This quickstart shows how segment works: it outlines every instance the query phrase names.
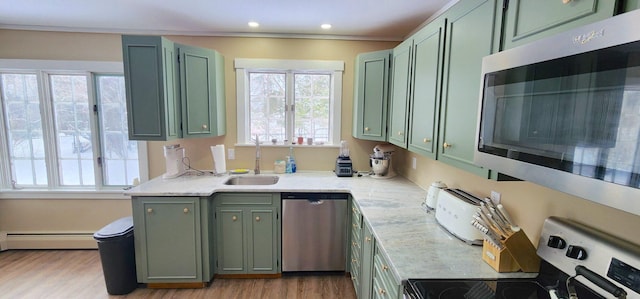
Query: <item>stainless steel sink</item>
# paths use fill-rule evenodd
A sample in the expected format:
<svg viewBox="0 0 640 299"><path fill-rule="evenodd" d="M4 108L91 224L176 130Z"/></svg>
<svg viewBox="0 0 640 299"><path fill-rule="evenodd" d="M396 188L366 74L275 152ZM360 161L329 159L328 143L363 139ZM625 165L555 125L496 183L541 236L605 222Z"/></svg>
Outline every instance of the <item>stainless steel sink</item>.
<svg viewBox="0 0 640 299"><path fill-rule="evenodd" d="M223 184L228 185L271 185L276 184L279 180L279 176L264 176L261 175L257 176L243 176L231 177Z"/></svg>

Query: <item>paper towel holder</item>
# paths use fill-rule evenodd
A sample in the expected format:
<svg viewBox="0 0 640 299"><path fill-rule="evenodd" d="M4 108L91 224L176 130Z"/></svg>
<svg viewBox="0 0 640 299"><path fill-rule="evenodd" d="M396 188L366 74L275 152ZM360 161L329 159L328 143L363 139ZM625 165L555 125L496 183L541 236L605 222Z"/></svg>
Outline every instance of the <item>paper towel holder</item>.
<svg viewBox="0 0 640 299"><path fill-rule="evenodd" d="M212 155L214 167L212 172L216 176L222 176L226 174L227 173L226 166L225 153L225 149L224 144L218 144L220 145L215 145L210 147Z"/></svg>

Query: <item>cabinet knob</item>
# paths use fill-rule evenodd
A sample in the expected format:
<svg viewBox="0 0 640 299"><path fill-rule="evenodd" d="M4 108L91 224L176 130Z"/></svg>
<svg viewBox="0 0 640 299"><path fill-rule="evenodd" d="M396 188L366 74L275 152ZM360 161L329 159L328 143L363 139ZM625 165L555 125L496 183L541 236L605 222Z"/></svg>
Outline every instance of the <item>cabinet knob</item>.
<svg viewBox="0 0 640 299"><path fill-rule="evenodd" d="M189 209L188 208L184 208L183 211L186 215L189 211Z"/></svg>
<svg viewBox="0 0 640 299"><path fill-rule="evenodd" d="M451 148L452 146L452 144L448 143L445 142L443 145L444 148Z"/></svg>
<svg viewBox="0 0 640 299"><path fill-rule="evenodd" d="M233 215L235 216L232 216L232 221L236 221L237 220L237 216Z"/></svg>
<svg viewBox="0 0 640 299"><path fill-rule="evenodd" d="M153 213L153 209L152 208L148 208L147 211L148 215L149 214Z"/></svg>
<svg viewBox="0 0 640 299"><path fill-rule="evenodd" d="M383 295L387 293L386 292L384 289L379 289L379 293Z"/></svg>
<svg viewBox="0 0 640 299"><path fill-rule="evenodd" d="M365 241L368 242L372 241L371 240L371 237L365 237Z"/></svg>
<svg viewBox="0 0 640 299"><path fill-rule="evenodd" d="M399 131L398 134L400 136L402 136L404 134L403 131Z"/></svg>
<svg viewBox="0 0 640 299"><path fill-rule="evenodd" d="M357 244L354 240L352 243L352 246L356 246Z"/></svg>
<svg viewBox="0 0 640 299"><path fill-rule="evenodd" d="M202 129L207 129L208 127L208 125L204 124L202 125Z"/></svg>
<svg viewBox="0 0 640 299"><path fill-rule="evenodd" d="M369 127L365 127L364 130L368 132L369 130L370 132L370 128Z"/></svg>
<svg viewBox="0 0 640 299"><path fill-rule="evenodd" d="M424 138L423 141L424 143L428 143L432 141L428 138Z"/></svg>
<svg viewBox="0 0 640 299"><path fill-rule="evenodd" d="M255 220L257 221L255 222L259 222L261 220L259 216L256 216Z"/></svg>
<svg viewBox="0 0 640 299"><path fill-rule="evenodd" d="M563 5L564 4L567 4L573 1L571 0L562 0Z"/></svg>
<svg viewBox="0 0 640 299"><path fill-rule="evenodd" d="M388 266L387 265L383 265L382 268L383 271L387 271L388 270Z"/></svg>
<svg viewBox="0 0 640 299"><path fill-rule="evenodd" d="M356 260L358 259L352 258L352 262L354 262L354 263L358 261Z"/></svg>

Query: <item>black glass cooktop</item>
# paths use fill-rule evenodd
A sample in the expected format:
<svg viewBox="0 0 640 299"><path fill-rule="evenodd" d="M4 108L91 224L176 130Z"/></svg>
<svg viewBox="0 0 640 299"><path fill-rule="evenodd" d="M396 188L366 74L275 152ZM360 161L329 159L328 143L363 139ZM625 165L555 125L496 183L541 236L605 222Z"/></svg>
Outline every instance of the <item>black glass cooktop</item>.
<svg viewBox="0 0 640 299"><path fill-rule="evenodd" d="M410 279L406 291L410 298L437 299L443 298L452 299L550 299L549 290L556 289L560 298L568 298L564 284L558 281L554 285L545 287L535 280L524 280L520 279L504 280L450 280ZM576 286L579 299L599 299L604 298L581 286Z"/></svg>

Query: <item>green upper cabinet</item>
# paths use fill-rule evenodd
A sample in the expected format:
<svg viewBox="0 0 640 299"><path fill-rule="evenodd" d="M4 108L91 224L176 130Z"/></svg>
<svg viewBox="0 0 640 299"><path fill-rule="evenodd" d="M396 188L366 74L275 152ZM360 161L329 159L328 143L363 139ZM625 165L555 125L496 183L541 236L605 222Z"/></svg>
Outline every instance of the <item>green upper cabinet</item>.
<svg viewBox="0 0 640 299"><path fill-rule="evenodd" d="M180 138L221 136L226 133L226 119L224 91L224 59L217 51L178 44L159 36L122 36L124 70L127 101L127 108L130 140L168 140Z"/></svg>
<svg viewBox="0 0 640 299"><path fill-rule="evenodd" d="M386 141L387 137L387 118L388 96L388 83L389 63L391 52L390 50L379 51L359 54L356 59L355 74L354 102L353 115L353 137L361 139L379 141Z"/></svg>
<svg viewBox="0 0 640 299"><path fill-rule="evenodd" d="M446 163L483 176L488 177L489 170L478 167L473 162L477 117L481 84L481 65L483 57L492 53L496 37L494 29L500 7L497 0L463 0L454 5L446 14L447 21L446 28L447 41L444 50L444 59L443 82L441 101L441 113L438 144L438 159Z"/></svg>
<svg viewBox="0 0 640 299"><path fill-rule="evenodd" d="M520 45L573 28L611 17L616 13L617 6L620 1L614 0L564 0L509 0L505 16L503 31L503 49L508 49Z"/></svg>
<svg viewBox="0 0 640 299"><path fill-rule="evenodd" d="M213 50L206 49L179 44L175 44L178 50L180 71L180 91L182 107L182 126L184 138L195 137L211 137L224 135L226 131L226 122L224 78L224 60L221 54Z"/></svg>
<svg viewBox="0 0 640 299"><path fill-rule="evenodd" d="M412 36L413 44L413 53L412 66L413 74L411 86L409 129L408 150L436 159L437 132L442 63L442 54L444 35L444 18L438 18Z"/></svg>
<svg viewBox="0 0 640 299"><path fill-rule="evenodd" d="M180 124L181 118L177 76L178 72L176 64L174 43L164 38L155 36L122 36L124 70L127 102L127 113L129 128L129 140L168 140L181 137Z"/></svg>
<svg viewBox="0 0 640 299"><path fill-rule="evenodd" d="M392 59L391 96L389 109L390 111L388 141L391 143L403 148L407 148L407 136L410 88L411 78L411 62L412 56L413 40L408 39L393 49Z"/></svg>

